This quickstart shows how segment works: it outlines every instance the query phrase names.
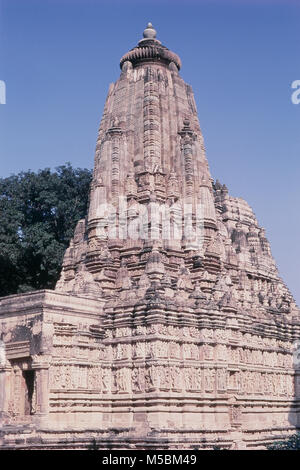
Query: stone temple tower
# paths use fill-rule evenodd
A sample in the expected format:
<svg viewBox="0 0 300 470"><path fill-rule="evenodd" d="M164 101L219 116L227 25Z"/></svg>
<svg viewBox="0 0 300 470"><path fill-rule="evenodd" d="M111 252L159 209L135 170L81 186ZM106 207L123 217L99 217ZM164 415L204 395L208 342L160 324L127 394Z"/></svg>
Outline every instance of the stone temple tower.
<svg viewBox="0 0 300 470"><path fill-rule="evenodd" d="M88 448L93 442L100 448L229 448L256 448L294 432L299 426L300 367L298 363L298 340L300 333L300 312L277 270L268 241L251 208L243 199L231 197L226 186L211 178L192 90L180 77L181 59L158 41L154 27L149 23L139 44L122 57L120 78L110 86L98 134L87 218L79 222L64 258L61 276L54 291L42 291L3 298L0 302L1 341L0 346L0 445L4 448Z"/></svg>

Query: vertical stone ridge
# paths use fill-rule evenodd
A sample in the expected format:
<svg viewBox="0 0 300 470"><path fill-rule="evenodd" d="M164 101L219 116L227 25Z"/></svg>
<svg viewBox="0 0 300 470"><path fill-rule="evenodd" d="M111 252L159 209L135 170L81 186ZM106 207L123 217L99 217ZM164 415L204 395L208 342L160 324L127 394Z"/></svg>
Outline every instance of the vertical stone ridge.
<svg viewBox="0 0 300 470"><path fill-rule="evenodd" d="M144 120L144 160L145 170L152 173L157 171L161 166L161 138L160 115L158 89L158 85L155 81L151 80L149 81L145 81L144 88L143 114ZM149 70L150 75L151 70Z"/></svg>
<svg viewBox="0 0 300 470"><path fill-rule="evenodd" d="M184 121L184 126L180 133L182 140L182 150L185 176L186 196L188 202L192 202L192 197L194 193L194 166L193 149L193 145L194 135L190 127L190 122L187 118Z"/></svg>
<svg viewBox="0 0 300 470"><path fill-rule="evenodd" d="M112 125L111 129L109 129L108 134L111 140L111 184L112 202L116 207L118 203L118 198L120 194L120 155L121 151L120 147L122 146L122 136L123 132L119 126L119 122L118 119L114 119Z"/></svg>

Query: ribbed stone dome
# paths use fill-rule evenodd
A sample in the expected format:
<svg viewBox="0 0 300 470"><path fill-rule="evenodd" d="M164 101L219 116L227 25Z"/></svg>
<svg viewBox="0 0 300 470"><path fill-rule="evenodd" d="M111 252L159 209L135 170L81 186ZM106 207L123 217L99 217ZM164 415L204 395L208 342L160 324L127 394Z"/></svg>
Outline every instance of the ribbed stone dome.
<svg viewBox="0 0 300 470"><path fill-rule="evenodd" d="M178 55L171 51L166 47L162 45L160 41L156 39L156 32L151 23L149 23L143 34L144 39L140 40L137 46L124 55L123 56L120 61L120 67L122 70L123 64L127 61L131 63L134 67L143 62L160 62L165 64L168 66L172 63L176 65L177 69L180 70L181 66L181 61Z"/></svg>

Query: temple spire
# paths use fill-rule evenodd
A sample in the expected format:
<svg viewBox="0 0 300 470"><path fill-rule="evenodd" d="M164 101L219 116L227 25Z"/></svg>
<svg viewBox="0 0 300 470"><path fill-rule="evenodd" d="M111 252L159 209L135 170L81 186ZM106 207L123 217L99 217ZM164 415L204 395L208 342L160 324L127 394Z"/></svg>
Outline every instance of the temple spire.
<svg viewBox="0 0 300 470"><path fill-rule="evenodd" d="M62 274L55 291L46 290L9 296L0 300L0 448L115 449L171 449L215 449L260 448L300 427L300 371L299 360L300 312L277 271L266 236L249 205L242 199L231 196L220 182L212 183L192 89L179 75L180 59L157 40L153 25L149 23L139 44L122 58L120 79L110 86L98 135L88 217L79 221L63 262Z"/></svg>

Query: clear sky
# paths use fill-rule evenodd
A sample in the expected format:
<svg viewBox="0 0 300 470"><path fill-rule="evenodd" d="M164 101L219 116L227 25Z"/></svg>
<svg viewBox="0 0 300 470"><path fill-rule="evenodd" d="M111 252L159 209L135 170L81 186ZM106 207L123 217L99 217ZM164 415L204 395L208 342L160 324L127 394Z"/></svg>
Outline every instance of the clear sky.
<svg viewBox="0 0 300 470"><path fill-rule="evenodd" d="M300 245L299 241L300 223L300 105L291 104L291 82L300 79L300 0L171 0L130 0L0 0L0 79L6 82L6 105L0 104L0 177L24 170L58 166L68 161L74 166L91 168L98 128L109 84L119 78L119 58L137 44L148 21L153 23L163 44L179 54L182 60L181 76L193 87L212 176L227 184L231 195L243 197L253 207L260 224L264 226L282 276L300 305Z"/></svg>

